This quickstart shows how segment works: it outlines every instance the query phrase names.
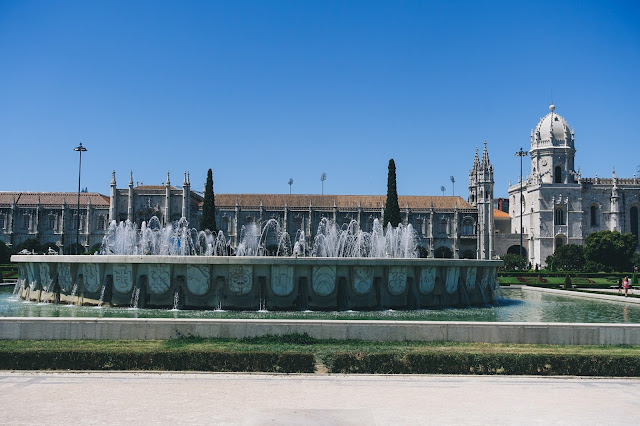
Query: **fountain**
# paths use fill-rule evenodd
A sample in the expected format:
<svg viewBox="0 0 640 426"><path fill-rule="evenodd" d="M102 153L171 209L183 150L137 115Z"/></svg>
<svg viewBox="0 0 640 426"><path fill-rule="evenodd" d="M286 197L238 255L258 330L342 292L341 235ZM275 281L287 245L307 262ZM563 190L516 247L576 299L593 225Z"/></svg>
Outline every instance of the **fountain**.
<svg viewBox="0 0 640 426"><path fill-rule="evenodd" d="M108 306L130 306L136 308L254 310L352 310L409 309L485 305L493 301L496 288L496 270L501 261L418 258L415 232L411 225L384 228L376 219L370 232L362 231L355 220L341 227L326 219L321 219L314 241L308 244L302 231L298 230L292 243L289 233L282 230L277 220L270 219L260 228L255 222L243 226L239 242L234 251L222 231L215 233L191 229L185 219L163 227L155 217L138 228L130 222L111 223L99 254L91 256L73 255L15 255L11 260L20 263L20 297L29 300L50 300L83 305Z"/></svg>

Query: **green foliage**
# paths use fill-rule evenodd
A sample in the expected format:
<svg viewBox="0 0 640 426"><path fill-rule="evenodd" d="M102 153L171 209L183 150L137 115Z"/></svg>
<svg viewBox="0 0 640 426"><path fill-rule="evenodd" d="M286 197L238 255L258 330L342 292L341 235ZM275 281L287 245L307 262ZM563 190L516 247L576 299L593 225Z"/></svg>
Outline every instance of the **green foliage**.
<svg viewBox="0 0 640 426"><path fill-rule="evenodd" d="M48 254L49 250L50 249L54 250L57 253L59 253L59 247L57 244L50 242L46 243L44 243L41 247L42 253L47 254Z"/></svg>
<svg viewBox="0 0 640 426"><path fill-rule="evenodd" d="M640 253L638 252L634 252L631 258L631 263L634 268L636 267L640 268Z"/></svg>
<svg viewBox="0 0 640 426"><path fill-rule="evenodd" d="M500 257L504 262L504 270L513 270L517 269L521 270L526 269L527 263L526 259L518 254L511 254L507 253Z"/></svg>
<svg viewBox="0 0 640 426"><path fill-rule="evenodd" d="M92 246L91 246L87 252L87 254L92 255L100 251L102 245L101 243L97 243Z"/></svg>
<svg viewBox="0 0 640 426"><path fill-rule="evenodd" d="M10 263L10 258L12 253L10 248L2 241L0 241L0 264L6 264Z"/></svg>
<svg viewBox="0 0 640 426"><path fill-rule="evenodd" d="M388 168L388 173L387 196L384 213L383 224L386 227L390 222L393 227L397 227L401 221L396 182L396 169L394 160L390 158Z"/></svg>
<svg viewBox="0 0 640 426"><path fill-rule="evenodd" d="M586 262L585 269L596 270L615 271L623 272L631 269L631 259L637 247L637 237L631 233L622 234L617 231L600 231L588 235L585 241L584 253Z"/></svg>
<svg viewBox="0 0 640 426"><path fill-rule="evenodd" d="M29 251L29 252L42 253L42 247L39 240L36 238L30 238L25 240L21 243L15 247L15 252L17 253L25 249Z"/></svg>
<svg viewBox="0 0 640 426"><path fill-rule="evenodd" d="M584 250L582 246L574 244L567 244L569 245L564 245L557 248L552 256L548 256L546 260L547 264L551 266L552 270L571 271L579 271L585 268Z"/></svg>
<svg viewBox="0 0 640 426"><path fill-rule="evenodd" d="M65 254L73 255L78 254L83 254L85 253L85 249L83 245L81 244L76 245L75 241L74 243L70 244L66 249L66 253Z"/></svg>
<svg viewBox="0 0 640 426"><path fill-rule="evenodd" d="M212 170L210 168L207 173L207 177L205 187L203 206L202 215L200 219L200 230L209 230L214 233L217 233L217 230L215 214L215 200L213 186Z"/></svg>
<svg viewBox="0 0 640 426"><path fill-rule="evenodd" d="M312 353L288 352L241 351L175 350L156 350L150 351L128 350L126 348L101 350L97 349L84 350L80 348L72 350L62 349L26 350L0 350L0 370L38 370L45 369L68 370L131 370L206 371L265 372L284 372L288 373L305 372L314 372L315 361Z"/></svg>
<svg viewBox="0 0 640 426"><path fill-rule="evenodd" d="M319 340L310 336L308 333L304 332L305 333L292 333L281 335L273 335L269 334L264 336L247 338L242 339L243 342L254 343L260 343L258 344L267 343L289 344L306 345L311 345L319 342Z"/></svg>
<svg viewBox="0 0 640 426"><path fill-rule="evenodd" d="M327 357L325 361L331 373L396 374L493 374L516 375L562 375L636 377L640 374L640 356L623 356L568 354L502 353L474 353L425 351L421 353L405 353L370 354L364 353L335 353Z"/></svg>

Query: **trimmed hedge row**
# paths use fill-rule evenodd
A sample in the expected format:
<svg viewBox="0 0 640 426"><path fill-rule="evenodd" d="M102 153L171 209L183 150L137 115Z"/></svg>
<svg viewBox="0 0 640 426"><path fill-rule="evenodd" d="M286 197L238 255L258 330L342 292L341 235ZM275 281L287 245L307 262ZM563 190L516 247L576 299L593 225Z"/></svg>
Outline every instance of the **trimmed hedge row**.
<svg viewBox="0 0 640 426"><path fill-rule="evenodd" d="M137 352L130 351L42 350L37 351L9 350L1 350L0 355L0 370L139 370L190 371L249 372L275 372L292 373L313 372L315 367L314 354L298 352L218 351L159 351Z"/></svg>
<svg viewBox="0 0 640 426"><path fill-rule="evenodd" d="M640 377L640 356L573 355L507 354L430 353L388 354L337 353L329 356L325 360L330 372L335 373L396 374L492 374L515 375L561 375L594 376Z"/></svg>
<svg viewBox="0 0 640 426"><path fill-rule="evenodd" d="M571 277L596 278L605 278L616 279L621 276L627 275L631 276L632 272L627 273L623 272L617 272L613 273L607 272L591 272L569 271L556 271L554 272L546 270L541 270L537 272L532 270L510 271L506 271L502 270L497 273L497 277L512 277L523 276L536 277L540 275L544 278L549 277L565 277L568 273Z"/></svg>

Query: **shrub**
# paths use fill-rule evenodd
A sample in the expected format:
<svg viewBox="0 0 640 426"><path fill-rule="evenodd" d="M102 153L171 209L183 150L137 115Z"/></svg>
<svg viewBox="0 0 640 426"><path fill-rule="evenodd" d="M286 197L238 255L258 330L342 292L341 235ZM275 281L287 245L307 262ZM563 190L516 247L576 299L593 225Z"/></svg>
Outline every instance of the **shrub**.
<svg viewBox="0 0 640 426"><path fill-rule="evenodd" d="M501 374L524 375L564 375L637 377L640 373L640 356L615 355L545 354L499 353L485 354L481 353L435 352L422 352L424 353L387 354L335 353L324 359L331 373L396 374Z"/></svg>
<svg viewBox="0 0 640 426"><path fill-rule="evenodd" d="M504 262L504 270L513 270L517 269L521 270L526 269L527 263L523 256L512 254L508 253L500 257Z"/></svg>

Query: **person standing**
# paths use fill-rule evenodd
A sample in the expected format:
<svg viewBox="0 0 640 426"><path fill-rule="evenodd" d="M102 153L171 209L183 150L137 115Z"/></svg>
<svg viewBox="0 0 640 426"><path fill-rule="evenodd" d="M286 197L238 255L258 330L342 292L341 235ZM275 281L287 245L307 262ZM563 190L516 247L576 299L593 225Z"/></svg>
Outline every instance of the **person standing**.
<svg viewBox="0 0 640 426"><path fill-rule="evenodd" d="M625 276L624 281L623 279L624 296L627 297L628 291L630 285L628 276Z"/></svg>
<svg viewBox="0 0 640 426"><path fill-rule="evenodd" d="M619 277L618 282L618 292L620 295L622 288L622 279L623 278Z"/></svg>

